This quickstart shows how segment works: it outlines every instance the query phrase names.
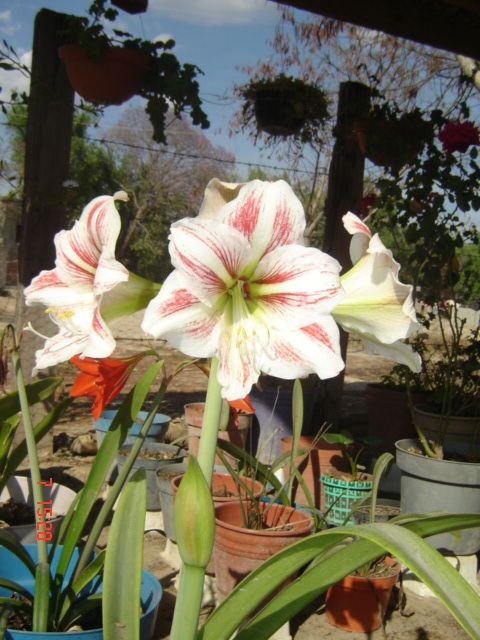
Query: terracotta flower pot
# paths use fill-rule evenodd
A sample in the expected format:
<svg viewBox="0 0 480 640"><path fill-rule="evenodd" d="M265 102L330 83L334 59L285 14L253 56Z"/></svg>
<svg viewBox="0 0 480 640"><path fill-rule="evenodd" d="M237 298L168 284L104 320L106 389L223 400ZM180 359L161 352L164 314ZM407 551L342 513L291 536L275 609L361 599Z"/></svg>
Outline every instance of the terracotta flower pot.
<svg viewBox="0 0 480 640"><path fill-rule="evenodd" d="M368 577L349 575L328 589L326 596L326 617L330 623L339 628L350 631L368 633L377 629L382 625L388 604L391 592L397 580L402 565L397 560L386 557L385 562L394 568L394 574L377 577Z"/></svg>
<svg viewBox="0 0 480 640"><path fill-rule="evenodd" d="M188 445L190 453L198 458L198 452L205 407L205 403L191 403L184 406L185 418L187 424L188 438ZM254 414L238 412L238 426L235 424L233 415L231 415L226 430L219 430L218 435L218 439L229 441L241 448L245 448L249 431L251 426L252 420ZM236 469L237 463L236 458L226 455L226 457L231 465ZM220 459L217 455L215 458L215 465L223 465Z"/></svg>
<svg viewBox="0 0 480 640"><path fill-rule="evenodd" d="M66 44L59 47L59 59L66 64L68 78L75 91L84 99L95 104L120 104L131 98L140 88L150 61L148 56L135 50L121 47L110 47L104 57L95 61L88 58L87 54L76 44Z"/></svg>
<svg viewBox="0 0 480 640"><path fill-rule="evenodd" d="M249 496L238 484L235 478L228 473L222 473L214 472L212 478L212 498L215 506L238 500L248 500ZM263 491L264 487L262 483L252 478L247 478L245 481L246 485L250 488L255 498L259 498ZM184 474L176 477L171 480L171 485L173 492L173 500L175 500L175 496ZM211 575L215 575L215 553L213 552L205 573Z"/></svg>
<svg viewBox="0 0 480 640"><path fill-rule="evenodd" d="M330 444L322 439L317 440L313 448L314 436L300 436L298 444L299 448L311 449L307 457L301 455L296 458L296 465L305 481L317 509L324 512L324 495L323 486L320 481L320 475L332 469L343 471L349 471L349 464L343 453L342 448L337 444ZM308 502L305 493L296 479L293 484L293 491L292 500L296 503L307 506ZM282 453L291 450L293 436L287 436L281 439ZM285 482L290 477L290 464L284 465Z"/></svg>
<svg viewBox="0 0 480 640"><path fill-rule="evenodd" d="M252 503L236 501L223 504L216 507L215 512L216 520L214 557L219 601L223 600L240 581L266 559L287 546L310 534L314 525L313 519L307 512L276 504L270 506L266 503L259 503L260 510L264 515L264 530L247 529L244 525L244 520Z"/></svg>

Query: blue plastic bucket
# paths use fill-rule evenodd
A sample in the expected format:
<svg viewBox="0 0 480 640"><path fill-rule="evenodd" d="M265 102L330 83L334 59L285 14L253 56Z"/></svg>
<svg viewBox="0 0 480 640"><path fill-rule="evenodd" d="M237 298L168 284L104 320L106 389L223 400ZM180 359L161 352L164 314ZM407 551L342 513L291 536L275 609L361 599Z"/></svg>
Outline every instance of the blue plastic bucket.
<svg viewBox="0 0 480 640"><path fill-rule="evenodd" d="M151 640L155 627L158 609L163 594L161 585L157 578L146 570L142 569L141 600L144 612L140 619L140 640ZM5 640L56 640L57 638L91 640L103 640L103 629L96 629L80 631L42 633L44 632L21 631L6 629ZM32 592L34 588L34 579L26 567L14 554L4 547L0 546L0 576L15 581ZM35 563L38 558L36 544L25 544L24 547ZM54 571L58 563L61 552L60 545L56 550L51 566ZM75 563L71 563L65 575L65 580L70 579ZM7 589L0 588L0 596L11 595ZM75 550L73 554L74 561L79 558L79 551ZM98 591L102 590L101 583Z"/></svg>
<svg viewBox="0 0 480 640"><path fill-rule="evenodd" d="M159 413L156 414L145 439L145 443L159 443L163 442L170 423L170 416ZM108 430L117 412L116 409L102 412L101 417L94 421L98 446L100 446L105 434ZM125 442L126 445L133 444L136 437L139 433L143 423L148 416L148 412L140 411L130 430L129 435Z"/></svg>

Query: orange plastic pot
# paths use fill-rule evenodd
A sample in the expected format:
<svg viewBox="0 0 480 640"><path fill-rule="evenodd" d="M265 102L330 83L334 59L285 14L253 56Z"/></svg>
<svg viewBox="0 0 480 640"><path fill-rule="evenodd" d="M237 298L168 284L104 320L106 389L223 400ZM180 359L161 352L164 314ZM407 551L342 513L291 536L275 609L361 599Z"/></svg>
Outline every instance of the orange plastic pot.
<svg viewBox="0 0 480 640"><path fill-rule="evenodd" d="M215 545L214 552L218 597L221 602L241 580L265 560L286 547L311 533L314 526L313 518L306 512L282 505L265 503L260 502L258 506L263 516L264 528L260 530L245 528L244 521L253 503L236 501L215 506Z"/></svg>
<svg viewBox="0 0 480 640"><path fill-rule="evenodd" d="M401 565L398 560L387 557L386 562L394 567L395 574L381 577L366 577L349 575L328 589L326 596L326 616L328 621L335 626L348 631L368 633L381 627L387 608L391 592L396 583L401 569Z"/></svg>
<svg viewBox="0 0 480 640"><path fill-rule="evenodd" d="M103 58L96 60L89 59L86 53L76 44L66 44L59 47L59 56L61 61L65 63L69 81L74 89L84 100L96 104L120 104L131 98L141 88L150 60L148 56L135 50L121 47L110 47Z"/></svg>
<svg viewBox="0 0 480 640"><path fill-rule="evenodd" d="M301 455L296 458L295 464L301 473L317 509L324 511L324 496L323 485L320 481L320 475L332 469L340 471L349 471L349 464L339 444L331 444L320 438L312 447L315 438L311 436L300 436L297 448L310 449L308 456ZM295 478L293 485L292 501L297 504L304 505L309 504L304 491ZM293 436L287 436L281 439L281 452L291 451ZM285 482L290 477L290 464L284 465Z"/></svg>

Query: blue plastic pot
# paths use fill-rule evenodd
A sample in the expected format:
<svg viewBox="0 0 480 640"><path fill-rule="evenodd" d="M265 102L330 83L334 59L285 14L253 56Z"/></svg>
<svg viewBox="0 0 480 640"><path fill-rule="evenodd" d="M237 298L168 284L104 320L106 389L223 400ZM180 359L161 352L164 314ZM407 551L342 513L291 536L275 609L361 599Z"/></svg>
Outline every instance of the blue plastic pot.
<svg viewBox="0 0 480 640"><path fill-rule="evenodd" d="M162 588L156 577L146 570L142 570L141 599L145 611L140 620L140 640L151 640L154 631L158 609L162 596ZM5 640L53 640L59 638L94 640L103 640L103 629L96 629L81 631L57 632L47 632L47 633L6 629ZM19 559L5 547L0 546L0 576L14 581L33 592L34 586L34 578ZM25 544L24 547L35 562L38 558L36 544ZM72 574L75 563L79 556L80 551L76 550L73 555L74 562L71 562L65 575L66 582ZM60 545L56 551L51 566L53 572L56 568L61 554ZM0 588L0 596L7 596L11 593L6 589ZM102 590L101 583L98 590Z"/></svg>
<svg viewBox="0 0 480 640"><path fill-rule="evenodd" d="M166 415L158 413L156 414L145 439L145 444L152 443L162 443L170 423L170 417ZM94 421L96 433L97 443L100 446L105 434L108 430L117 412L116 409L102 412L101 417ZM140 411L130 430L129 435L124 444L129 445L134 443L136 437L139 433L143 423L148 416L148 412Z"/></svg>

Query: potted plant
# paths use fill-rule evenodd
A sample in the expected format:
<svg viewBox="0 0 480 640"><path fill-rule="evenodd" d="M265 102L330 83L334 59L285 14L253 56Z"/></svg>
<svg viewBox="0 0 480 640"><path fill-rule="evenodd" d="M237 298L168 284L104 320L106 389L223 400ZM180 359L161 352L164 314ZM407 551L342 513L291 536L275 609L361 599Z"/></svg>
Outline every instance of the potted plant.
<svg viewBox="0 0 480 640"><path fill-rule="evenodd" d="M77 495L56 534L51 521L53 499L47 500L41 486L49 483L41 480L29 407L29 400L23 377L14 330L10 325L7 329L12 343L12 359L17 379L18 401L22 414L31 473L37 540L33 550L17 541L8 531L0 531L0 546L3 556L0 573L0 587L2 591L2 617L7 628L7 637L44 637L49 634L69 630L69 637L75 638L76 630L70 629L96 612L97 625L86 633L82 630L79 637L90 637L94 640L103 637L102 625L121 623L134 634L139 627L144 640L151 638L161 594L157 581L147 572L142 574L141 555L146 504L146 480L142 469L128 482L117 507L110 535L108 553L93 554L94 547L118 497L164 393L165 387L161 387L125 466L91 527L90 533L79 547L79 541L89 515L118 449L124 441L152 381L163 362L152 365L138 387L132 389L118 413L111 430L105 435L83 490ZM140 605L142 593L146 607L144 621L140 622ZM134 539L137 543L127 554L122 545ZM118 557L123 557L123 580L118 574ZM21 636L16 630L17 613L21 620ZM55 580L51 579L50 566L55 567ZM22 599L16 598L15 593L22 593ZM13 563L13 575L8 569Z"/></svg>
<svg viewBox="0 0 480 640"><path fill-rule="evenodd" d="M410 112L401 113L396 104L384 101L375 103L370 110L369 116L365 121L357 122L354 128L362 153L375 164L389 169L397 174L403 166L412 162L422 150L428 139L431 139L433 130L431 123L424 118L420 110L416 109Z"/></svg>
<svg viewBox="0 0 480 640"><path fill-rule="evenodd" d="M164 132L166 115L170 107L176 117L180 117L182 112L188 111L193 123L206 129L209 125L208 120L201 107L202 103L198 95L199 87L195 78L200 71L194 64L181 65L170 51L175 45L173 39L166 42L153 42L131 37L129 33L114 29L112 34L107 34L105 25L117 19L118 11L110 7L105 7L106 0L94 0L89 8L89 18L72 15L67 32L63 36L65 43L59 49L60 59L66 64L68 77L73 87L85 100L98 104L119 104L137 94L147 100L146 110L153 126L153 140L160 143L167 143Z"/></svg>
<svg viewBox="0 0 480 640"><path fill-rule="evenodd" d="M240 93L244 101L242 109L243 126L247 126L255 118L257 129L275 137L282 137L293 136L302 143L306 143L316 136L318 130L328 118L328 102L323 90L300 79L291 77L282 73L273 78L252 79L247 85L241 88Z"/></svg>
<svg viewBox="0 0 480 640"><path fill-rule="evenodd" d="M369 495L373 486L373 476L360 470L359 458L368 443L377 440L368 436L364 437L361 442L355 439L350 432L344 431L338 434L326 433L323 437L329 444L340 444L345 457L348 461L350 468L348 472L332 468L321 474L320 478L323 486L325 502L325 520L332 525L338 525L353 524L351 517L357 503Z"/></svg>

